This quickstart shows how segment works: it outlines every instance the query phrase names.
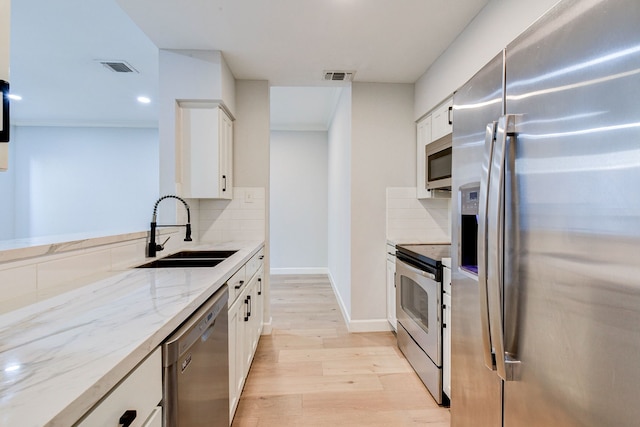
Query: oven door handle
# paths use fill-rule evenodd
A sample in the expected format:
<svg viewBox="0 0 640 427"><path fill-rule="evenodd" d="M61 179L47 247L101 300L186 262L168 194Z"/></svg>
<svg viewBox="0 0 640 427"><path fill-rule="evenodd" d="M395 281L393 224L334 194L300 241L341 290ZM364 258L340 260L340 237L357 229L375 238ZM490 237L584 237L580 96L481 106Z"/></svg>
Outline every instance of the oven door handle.
<svg viewBox="0 0 640 427"><path fill-rule="evenodd" d="M420 275L431 280L435 281L436 279L436 275L416 268L409 264L401 260L397 259L397 262L401 262L403 265L403 267L408 269L415 274Z"/></svg>

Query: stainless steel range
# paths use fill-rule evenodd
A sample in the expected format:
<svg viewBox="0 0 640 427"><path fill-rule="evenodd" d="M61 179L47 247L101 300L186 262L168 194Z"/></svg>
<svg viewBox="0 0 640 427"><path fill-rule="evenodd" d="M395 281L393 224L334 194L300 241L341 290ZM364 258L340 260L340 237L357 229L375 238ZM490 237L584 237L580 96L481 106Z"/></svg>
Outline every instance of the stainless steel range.
<svg viewBox="0 0 640 427"><path fill-rule="evenodd" d="M397 339L399 347L438 404L448 405L448 400L442 391L442 257L450 257L450 245L437 244L429 245L398 245L396 255L396 273Z"/></svg>

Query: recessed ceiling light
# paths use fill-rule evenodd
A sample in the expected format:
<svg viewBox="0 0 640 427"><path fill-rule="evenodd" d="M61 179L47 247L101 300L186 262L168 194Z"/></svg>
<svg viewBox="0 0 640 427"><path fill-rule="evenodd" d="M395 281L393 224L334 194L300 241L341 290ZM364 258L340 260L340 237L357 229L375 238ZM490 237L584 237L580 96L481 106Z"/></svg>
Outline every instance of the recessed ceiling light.
<svg viewBox="0 0 640 427"><path fill-rule="evenodd" d="M151 99L145 96L140 96L137 98L138 102L145 104L149 104L151 101Z"/></svg>
<svg viewBox="0 0 640 427"><path fill-rule="evenodd" d="M22 96L15 94L10 94L9 93L8 98L12 100L18 101L22 100Z"/></svg>

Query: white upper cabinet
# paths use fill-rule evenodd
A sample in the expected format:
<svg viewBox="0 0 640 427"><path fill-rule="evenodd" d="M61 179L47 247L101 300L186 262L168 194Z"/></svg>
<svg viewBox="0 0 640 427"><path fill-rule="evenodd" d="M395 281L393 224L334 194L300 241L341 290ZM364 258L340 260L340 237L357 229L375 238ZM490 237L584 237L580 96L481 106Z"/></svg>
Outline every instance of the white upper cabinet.
<svg viewBox="0 0 640 427"><path fill-rule="evenodd" d="M208 102L194 101L180 103L178 109L178 117L177 167L176 172L180 196L188 198L232 199L233 178L232 169L233 161L232 156L233 148L233 123L230 117L219 104Z"/></svg>
<svg viewBox="0 0 640 427"><path fill-rule="evenodd" d="M428 168L427 147L432 143L452 133L452 116L453 98L449 98L437 107L428 115L419 120L416 125L417 149L417 178L416 183L418 199L439 198L446 198L450 197L450 193L437 190L434 191L427 188L427 184L429 172Z"/></svg>
<svg viewBox="0 0 640 427"><path fill-rule="evenodd" d="M450 98L437 107L432 113L432 126L431 141L435 141L451 133L452 133L452 116L453 98Z"/></svg>

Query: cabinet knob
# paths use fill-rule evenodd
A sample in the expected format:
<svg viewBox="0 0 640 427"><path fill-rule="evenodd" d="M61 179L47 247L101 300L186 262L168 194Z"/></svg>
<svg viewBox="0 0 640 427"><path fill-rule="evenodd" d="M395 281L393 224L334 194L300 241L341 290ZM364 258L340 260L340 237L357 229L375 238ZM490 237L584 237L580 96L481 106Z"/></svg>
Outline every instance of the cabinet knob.
<svg viewBox="0 0 640 427"><path fill-rule="evenodd" d="M119 420L119 426L124 427L129 427L133 422L136 418L137 414L137 410L126 410Z"/></svg>

